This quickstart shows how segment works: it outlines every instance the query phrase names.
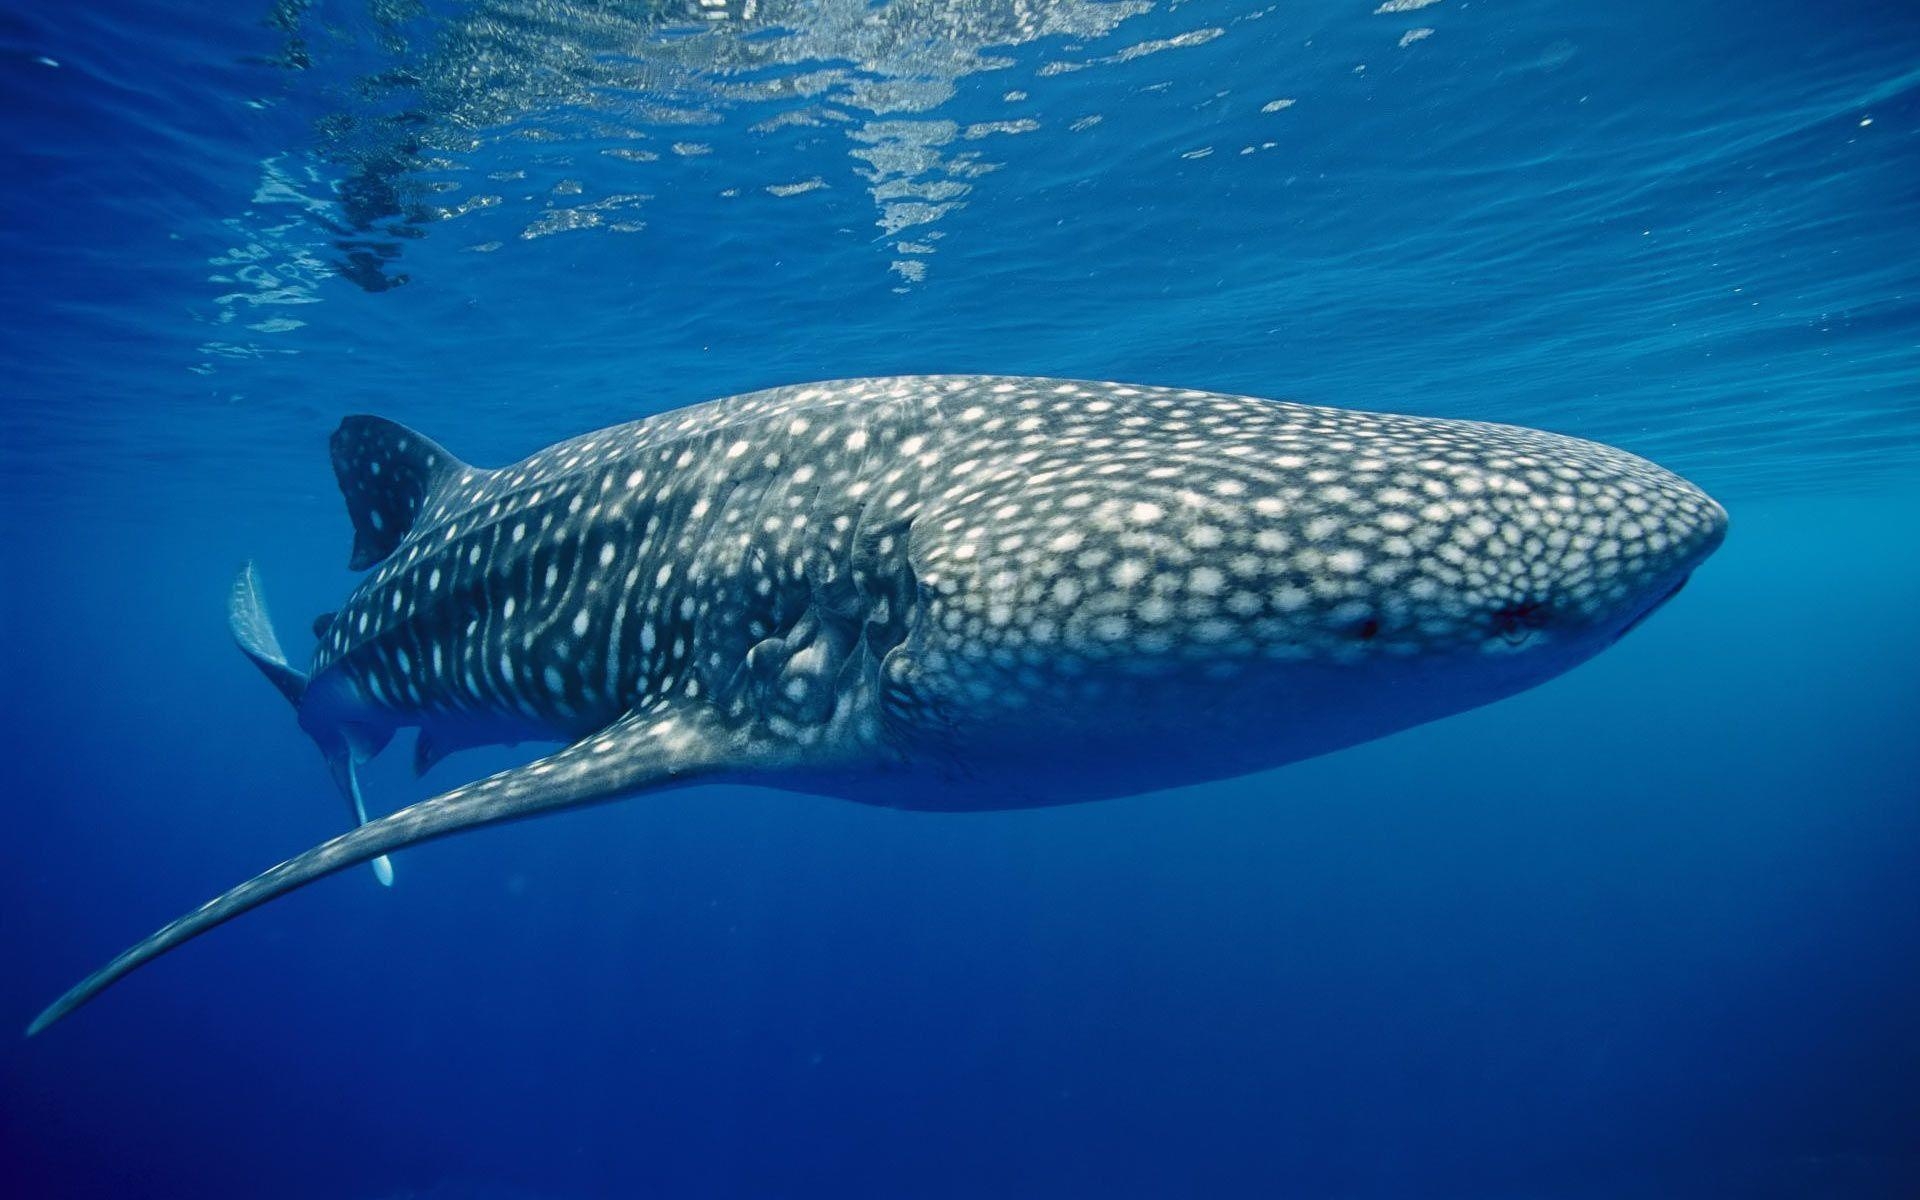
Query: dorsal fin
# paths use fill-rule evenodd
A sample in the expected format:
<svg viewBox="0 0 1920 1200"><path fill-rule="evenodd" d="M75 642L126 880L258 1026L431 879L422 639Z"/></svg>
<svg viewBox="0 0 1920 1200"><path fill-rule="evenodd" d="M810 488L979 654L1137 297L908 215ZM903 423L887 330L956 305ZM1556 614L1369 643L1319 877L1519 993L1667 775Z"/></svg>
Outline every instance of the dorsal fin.
<svg viewBox="0 0 1920 1200"><path fill-rule="evenodd" d="M466 467L435 442L395 422L364 415L346 417L330 439L332 463L356 533L349 568L360 571L376 564L389 555L405 537L442 480Z"/></svg>
<svg viewBox="0 0 1920 1200"><path fill-rule="evenodd" d="M313 636L317 639L323 639L330 630L335 620L337 614L331 611L318 614L313 620L311 627Z"/></svg>

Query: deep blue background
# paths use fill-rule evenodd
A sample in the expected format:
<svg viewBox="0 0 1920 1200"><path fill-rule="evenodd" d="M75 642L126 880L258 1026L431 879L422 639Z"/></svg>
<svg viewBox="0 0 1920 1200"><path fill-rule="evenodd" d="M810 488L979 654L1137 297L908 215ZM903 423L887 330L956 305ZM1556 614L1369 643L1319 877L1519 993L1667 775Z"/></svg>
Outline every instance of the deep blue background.
<svg viewBox="0 0 1920 1200"><path fill-rule="evenodd" d="M1728 503L1734 533L1681 599L1601 659L1525 697L1326 759L1234 783L1079 808L963 817L901 814L773 793L701 788L407 851L390 894L358 870L271 905L144 971L41 1039L0 1041L0 1176L10 1194L227 1197L981 1196L1891 1196L1920 1195L1920 622L1920 253L1920 32L1909 4L1440 4L1398 15L1330 1L1262 9L1202 1L1138 14L1103 37L1027 39L928 112L875 114L834 93L825 125L754 130L783 104L635 89L719 116L711 125L647 126L656 162L612 158L572 104L515 93L471 146L405 175L502 202L409 231L374 292L339 274L337 185L371 161L380 114L407 110L446 137L452 67L540 56L587 11L557 6L480 57L440 5L382 44L362 8L324 2L300 18L313 65L289 72L265 13L114 5L0 12L1 684L8 736L0 874L0 1021L21 1026L62 988L159 922L343 826L342 806L289 712L226 643L221 606L236 563L257 556L288 642L351 584L323 438L344 412L374 410L414 423L478 462L501 462L592 426L762 384L889 371L989 370L1119 378L1530 423L1614 441L1681 469ZM883 238L851 130L879 120L955 121L939 152L994 163L940 220ZM396 752L367 781L384 809L512 760L507 751L461 755L414 782ZM520 235L552 210L636 193L643 230ZM1219 28L1212 40L1060 72L1150 40ZM432 86L369 85L399 62ZM963 132L1026 118L1029 133Z"/></svg>

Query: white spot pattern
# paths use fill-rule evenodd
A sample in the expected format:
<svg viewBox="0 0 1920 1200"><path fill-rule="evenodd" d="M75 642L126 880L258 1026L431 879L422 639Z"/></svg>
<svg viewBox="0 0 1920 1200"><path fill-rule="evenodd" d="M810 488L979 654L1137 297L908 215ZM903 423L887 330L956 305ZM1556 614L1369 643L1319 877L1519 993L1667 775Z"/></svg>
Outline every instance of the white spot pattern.
<svg viewBox="0 0 1920 1200"><path fill-rule="evenodd" d="M1527 429L1336 410L1189 391L1053 380L928 377L857 380L765 391L680 410L558 444L502 471L444 470L395 547L353 594L323 641L314 670L338 663L400 717L463 714L581 737L633 708L697 697L781 742L803 743L837 720L858 736L879 737L876 712L909 723L936 700L963 714L1022 709L1051 697L1098 702L1142 679L1236 677L1261 665L1494 655L1622 624L1718 541L1725 514L1687 482L1621 451Z"/></svg>

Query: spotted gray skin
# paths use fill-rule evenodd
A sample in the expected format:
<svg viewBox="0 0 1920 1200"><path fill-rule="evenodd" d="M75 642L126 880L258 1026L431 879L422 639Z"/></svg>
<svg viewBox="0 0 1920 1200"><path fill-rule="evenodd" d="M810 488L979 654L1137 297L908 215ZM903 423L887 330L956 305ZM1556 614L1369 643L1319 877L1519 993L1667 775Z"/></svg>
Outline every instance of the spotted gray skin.
<svg viewBox="0 0 1920 1200"><path fill-rule="evenodd" d="M1501 425L1338 410L1193 391L1016 377L905 377L786 387L713 402L574 438L499 471L468 467L422 436L376 418L349 418L334 437L334 460L356 529L354 566L375 567L324 629L308 674L285 668L247 574L236 594L236 630L331 759L375 753L399 726L420 726L419 766L460 745L540 738L568 743L556 754L377 819L274 868L158 932L73 989L33 1025L39 1030L141 963L232 916L328 872L464 828L696 780L745 781L906 808L972 810L1083 801L1235 775L1319 754L1513 694L1599 652L1673 594L1724 536L1725 511L1690 483L1629 453L1573 438Z"/></svg>

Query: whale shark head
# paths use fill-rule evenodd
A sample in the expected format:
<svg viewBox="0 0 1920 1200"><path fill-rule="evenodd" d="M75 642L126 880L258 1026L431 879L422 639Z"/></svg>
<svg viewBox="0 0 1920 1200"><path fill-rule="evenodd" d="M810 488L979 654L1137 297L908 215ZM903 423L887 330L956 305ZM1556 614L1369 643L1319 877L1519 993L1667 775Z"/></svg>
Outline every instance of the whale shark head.
<svg viewBox="0 0 1920 1200"><path fill-rule="evenodd" d="M1256 511L1284 512L1286 520L1254 534L1269 550L1265 614L1292 609L1286 632L1269 653L1310 683L1327 715L1302 718L1302 737L1323 721L1332 728L1331 743L1343 744L1503 698L1562 674L1617 642L1675 595L1726 536L1727 512L1701 489L1662 467L1610 446L1534 430L1458 421L1405 426L1389 421L1367 439L1365 424L1348 423L1345 452L1309 458L1303 483L1250 501Z"/></svg>
<svg viewBox="0 0 1920 1200"><path fill-rule="evenodd" d="M1612 447L1539 431L1471 425L1428 427L1423 454L1384 486L1334 482L1320 488L1318 510L1304 520L1328 533L1334 548L1308 552L1305 564L1330 601L1320 612L1327 632L1348 642L1332 654L1452 662L1509 691L1560 673L1619 640L1682 588L1695 568L1721 544L1728 524L1725 510L1702 490L1664 468Z"/></svg>
<svg viewBox="0 0 1920 1200"><path fill-rule="evenodd" d="M1286 513L1284 522L1254 535L1270 547L1266 613L1293 607L1288 629L1269 656L1280 659L1282 686L1312 697L1309 713L1284 705L1288 739L1301 739L1303 752L1341 745L1508 697L1558 676L1616 643L1675 595L1726 536L1726 511L1699 488L1662 467L1610 446L1536 430L1462 422L1367 425L1349 421L1342 440L1352 450L1308 456L1303 482L1251 500L1252 507Z"/></svg>
<svg viewBox="0 0 1920 1200"><path fill-rule="evenodd" d="M1178 394L1109 393L1119 420L1082 417L1091 404L1050 410L1062 424L1043 457L991 487L973 487L925 518L920 577L936 596L927 634L908 646L900 685L927 693L925 704L1022 766L994 783L1012 795L1107 795L1153 783L1232 775L1327 752L1508 697L1568 670L1613 644L1676 592L1725 536L1726 512L1702 491L1674 473L1619 449L1567 436L1510 426ZM1087 746L1069 759L1058 746Z"/></svg>

